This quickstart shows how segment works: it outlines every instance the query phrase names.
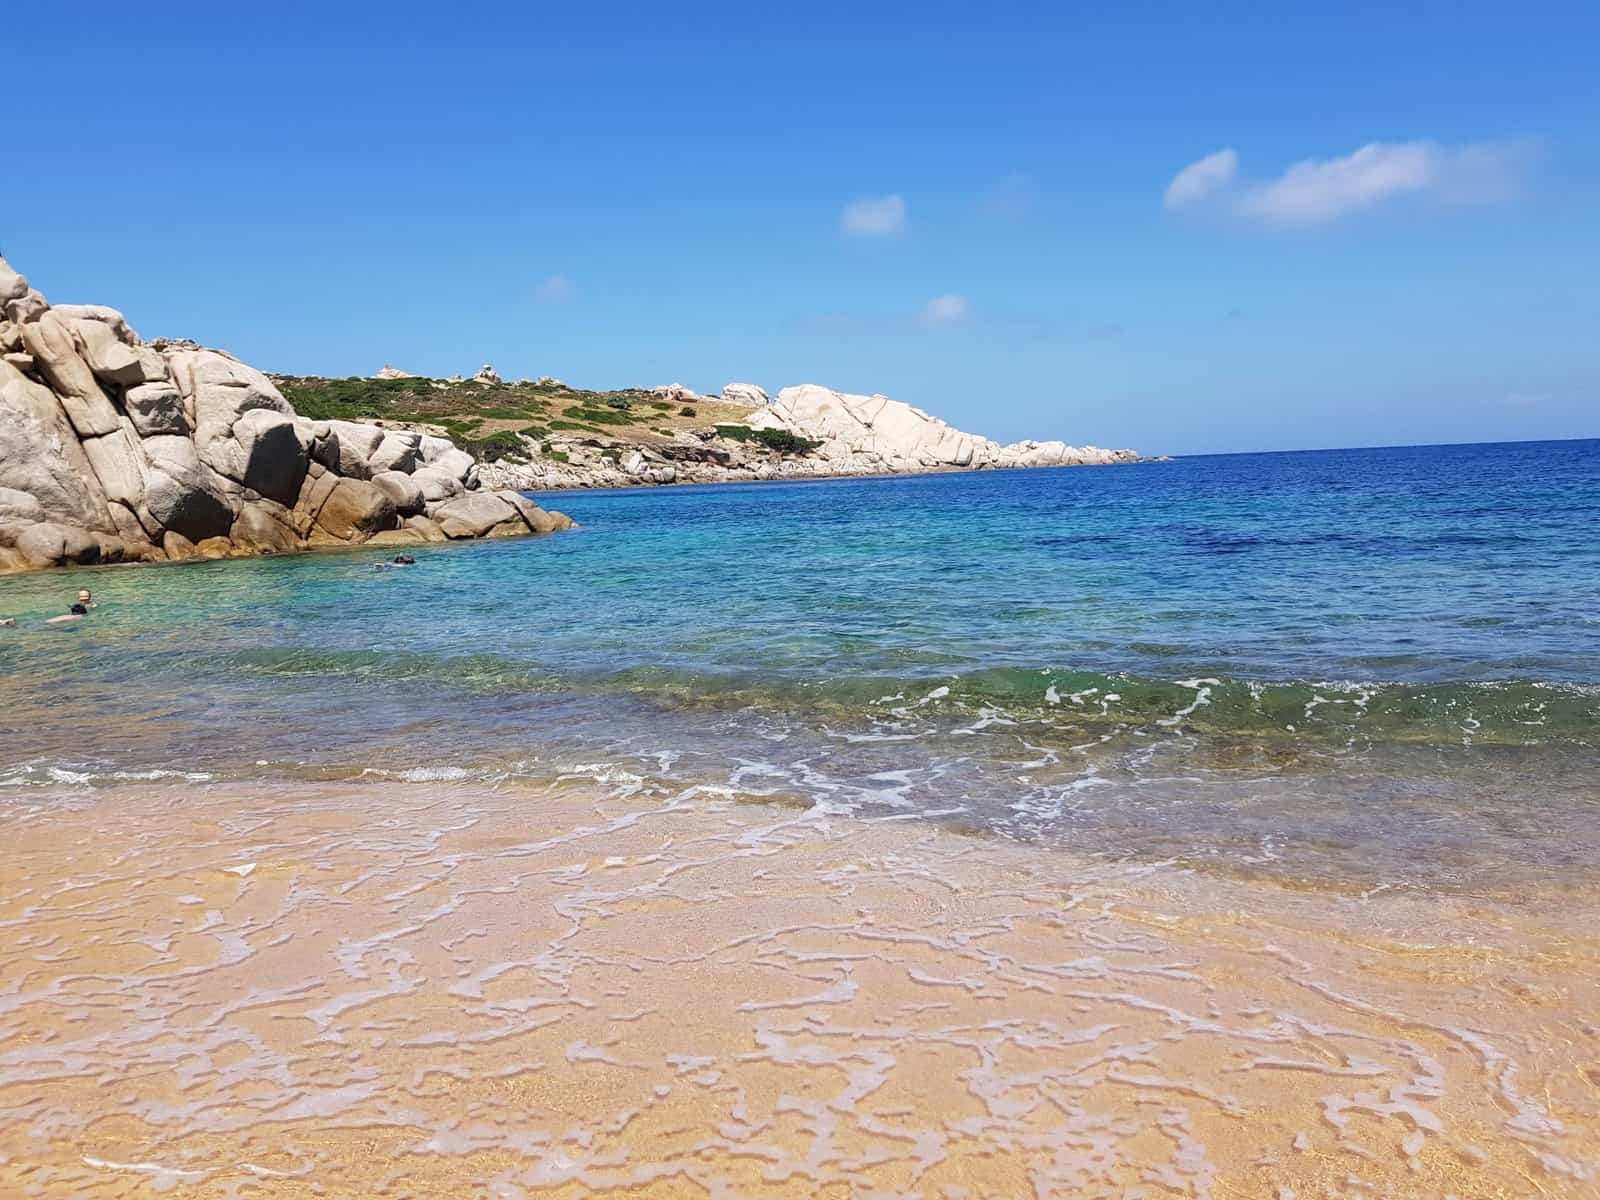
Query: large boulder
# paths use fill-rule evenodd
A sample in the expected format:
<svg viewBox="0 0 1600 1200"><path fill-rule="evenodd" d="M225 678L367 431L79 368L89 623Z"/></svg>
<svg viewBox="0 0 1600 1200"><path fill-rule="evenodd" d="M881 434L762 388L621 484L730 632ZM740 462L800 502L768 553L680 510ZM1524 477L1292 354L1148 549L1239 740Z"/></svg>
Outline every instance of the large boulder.
<svg viewBox="0 0 1600 1200"><path fill-rule="evenodd" d="M465 490L461 481L453 475L430 466L416 470L410 477L420 489L425 499L431 503L445 501L461 494Z"/></svg>
<svg viewBox="0 0 1600 1200"><path fill-rule="evenodd" d="M395 528L398 523L398 516L394 503L384 491L369 481L349 478L339 478L320 507L315 524L324 534L341 541L362 541L381 530Z"/></svg>
<svg viewBox="0 0 1600 1200"><path fill-rule="evenodd" d="M27 378L12 364L0 360L0 486L34 496L52 520L93 530L112 532L105 499L77 435L56 396L49 389Z"/></svg>
<svg viewBox="0 0 1600 1200"><path fill-rule="evenodd" d="M193 425L195 441L203 456L211 443L232 438L235 425L246 412L268 410L293 418L293 409L264 374L221 352L209 350L178 350L167 356L170 372L183 397Z"/></svg>
<svg viewBox="0 0 1600 1200"><path fill-rule="evenodd" d="M330 436L336 448L336 460L328 465L340 474L357 479L369 479L372 472L369 462L384 440L385 431L378 427L361 423L337 420L329 422Z"/></svg>
<svg viewBox="0 0 1600 1200"><path fill-rule="evenodd" d="M465 484L472 476L476 465L472 457L462 450L453 447L449 450L439 454L426 466L429 471L451 477Z"/></svg>
<svg viewBox="0 0 1600 1200"><path fill-rule="evenodd" d="M724 385L720 397L723 402L749 408L764 407L770 402L767 392L758 385L734 382Z"/></svg>
<svg viewBox="0 0 1600 1200"><path fill-rule="evenodd" d="M143 383L129 388L124 395L124 409L141 437L164 435L188 435L191 431L183 399L176 386L168 381Z"/></svg>
<svg viewBox="0 0 1600 1200"><path fill-rule="evenodd" d="M518 508L501 494L490 492L477 492L455 498L437 506L429 514L446 536L455 539L480 537L507 521L522 521Z"/></svg>
<svg viewBox="0 0 1600 1200"><path fill-rule="evenodd" d="M103 382L122 387L167 380L166 365L160 355L146 347L130 344L118 338L111 323L94 319L76 319L71 322L71 328L82 356L96 376ZM52 311L60 314L59 306Z"/></svg>
<svg viewBox="0 0 1600 1200"><path fill-rule="evenodd" d="M302 544L292 524L288 510L269 502L254 502L243 506L229 533L230 540L240 548L258 553L274 553L291 552L300 548Z"/></svg>
<svg viewBox="0 0 1600 1200"><path fill-rule="evenodd" d="M373 477L382 472L394 472L409 473L420 464L420 435L412 433L391 432L386 433L379 445L369 458L367 466Z"/></svg>
<svg viewBox="0 0 1600 1200"><path fill-rule="evenodd" d="M309 537L324 506L341 477L313 462L309 468L292 513L293 523L300 536Z"/></svg>
<svg viewBox="0 0 1600 1200"><path fill-rule="evenodd" d="M19 300L26 296L30 290L28 280L13 269L4 260L0 258L0 305L13 300Z"/></svg>
<svg viewBox="0 0 1600 1200"><path fill-rule="evenodd" d="M441 455L456 450L454 443L447 438L423 434L419 440L419 448L423 464L431 464L437 461Z"/></svg>
<svg viewBox="0 0 1600 1200"><path fill-rule="evenodd" d="M114 431L103 436L82 439L82 447L105 498L135 508L144 500L146 464L137 438L121 427Z"/></svg>
<svg viewBox="0 0 1600 1200"><path fill-rule="evenodd" d="M100 436L115 431L120 425L117 411L101 389L91 369L79 354L77 344L68 325L52 311L47 311L36 319L21 326L23 344L59 401L74 429L80 437Z"/></svg>
<svg viewBox="0 0 1600 1200"><path fill-rule="evenodd" d="M516 491L508 489L493 493L513 506L529 529L537 531L536 521L547 514L528 497Z"/></svg>
<svg viewBox="0 0 1600 1200"><path fill-rule="evenodd" d="M426 516L412 516L404 519L404 527L415 532L426 542L443 542L449 539L436 523Z"/></svg>
<svg viewBox="0 0 1600 1200"><path fill-rule="evenodd" d="M157 467L150 472L145 488L144 507L156 524L164 530L181 534L186 539L195 543L227 533L234 521L234 512L216 492L206 487L198 471L168 470Z"/></svg>
<svg viewBox="0 0 1600 1200"><path fill-rule="evenodd" d="M243 414L234 426L232 441L238 446L241 471L235 478L247 488L282 504L294 504L309 464L310 433L294 418L271 409L257 409Z"/></svg>
<svg viewBox="0 0 1600 1200"><path fill-rule="evenodd" d="M79 527L47 522L31 526L19 535L15 543L15 551L29 567L38 568L71 564L91 564L99 561L101 550L100 543L92 533Z"/></svg>
<svg viewBox="0 0 1600 1200"><path fill-rule="evenodd" d="M421 514L425 507L426 499L421 488L412 476L396 470L386 470L373 475L371 482L391 498L400 516L407 517Z"/></svg>
<svg viewBox="0 0 1600 1200"><path fill-rule="evenodd" d="M30 493L5 487L0 487L0 525L25 525L43 522L48 519L43 506L37 498Z"/></svg>
<svg viewBox="0 0 1600 1200"><path fill-rule="evenodd" d="M72 322L90 321L105 325L115 338L127 346L134 347L142 345L141 340L131 328L121 312L108 306L80 304L57 304L50 307L59 318Z"/></svg>

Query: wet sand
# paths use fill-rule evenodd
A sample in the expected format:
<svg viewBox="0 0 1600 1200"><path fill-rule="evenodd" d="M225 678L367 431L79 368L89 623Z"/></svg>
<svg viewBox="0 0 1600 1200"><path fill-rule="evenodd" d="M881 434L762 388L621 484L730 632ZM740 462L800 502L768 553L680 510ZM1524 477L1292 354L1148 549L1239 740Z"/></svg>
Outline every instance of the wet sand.
<svg viewBox="0 0 1600 1200"><path fill-rule="evenodd" d="M864 823L699 790L664 798L615 779L521 786L402 783L139 786L100 793L12 796L0 820L0 1196L1112 1197L1600 1196L1600 890L1585 876L1510 896L1374 893L1098 862L904 821Z"/></svg>

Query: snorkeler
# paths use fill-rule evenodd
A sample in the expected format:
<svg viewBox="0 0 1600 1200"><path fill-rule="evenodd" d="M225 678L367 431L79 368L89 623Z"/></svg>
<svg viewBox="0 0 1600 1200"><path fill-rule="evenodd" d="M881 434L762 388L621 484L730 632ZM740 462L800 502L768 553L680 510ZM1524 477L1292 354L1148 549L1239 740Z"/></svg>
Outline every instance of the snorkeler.
<svg viewBox="0 0 1600 1200"><path fill-rule="evenodd" d="M71 605L67 613L49 619L46 623L52 624L76 621L87 615L90 608L95 607L91 592L87 589L81 589L78 593L76 601Z"/></svg>

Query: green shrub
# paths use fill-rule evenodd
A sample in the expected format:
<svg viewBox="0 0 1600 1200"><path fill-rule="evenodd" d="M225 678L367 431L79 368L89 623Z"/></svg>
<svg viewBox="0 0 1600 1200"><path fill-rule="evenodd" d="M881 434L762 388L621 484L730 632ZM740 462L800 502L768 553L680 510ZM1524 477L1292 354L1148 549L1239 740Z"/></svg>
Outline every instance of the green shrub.
<svg viewBox="0 0 1600 1200"><path fill-rule="evenodd" d="M694 407L685 405L679 411L679 416L689 417L693 417L697 416L697 411Z"/></svg>
<svg viewBox="0 0 1600 1200"><path fill-rule="evenodd" d="M518 435L509 431L501 431L480 439L470 439L463 442L460 447L481 462L496 462L504 460L518 462L528 462L528 451Z"/></svg>
<svg viewBox="0 0 1600 1200"><path fill-rule="evenodd" d="M564 409L564 415L569 418L591 424L628 425L632 424L631 417L611 410L574 406Z"/></svg>
<svg viewBox="0 0 1600 1200"><path fill-rule="evenodd" d="M718 436L743 443L753 442L783 454L806 454L820 446L820 441L805 438L786 430L765 428L755 429L745 426L720 424L715 427Z"/></svg>

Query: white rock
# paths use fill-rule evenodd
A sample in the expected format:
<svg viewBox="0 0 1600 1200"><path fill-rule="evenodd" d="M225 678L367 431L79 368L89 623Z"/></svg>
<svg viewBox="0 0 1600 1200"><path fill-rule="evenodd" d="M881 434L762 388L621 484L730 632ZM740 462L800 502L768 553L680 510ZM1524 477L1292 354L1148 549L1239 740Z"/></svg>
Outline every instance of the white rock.
<svg viewBox="0 0 1600 1200"><path fill-rule="evenodd" d="M450 476L465 484L468 480L475 466L474 460L467 453L452 446L450 450L440 454L427 465L430 470Z"/></svg>
<svg viewBox="0 0 1600 1200"><path fill-rule="evenodd" d="M706 401L707 397L680 383L673 383L668 385L660 385L650 389L650 394L669 401L690 403Z"/></svg>
<svg viewBox="0 0 1600 1200"><path fill-rule="evenodd" d="M185 401L197 444L203 453L209 442L231 438L235 424L245 412L263 409L293 417L293 409L264 374L216 350L181 350L167 355L169 371Z"/></svg>
<svg viewBox="0 0 1600 1200"><path fill-rule="evenodd" d="M108 500L119 502L135 510L144 500L146 464L139 440L123 429L119 428L112 433L82 440L82 447L103 493Z"/></svg>
<svg viewBox="0 0 1600 1200"><path fill-rule="evenodd" d="M462 494L465 490L460 480L451 474L428 466L416 470L410 477L421 490L424 497L428 502L439 502Z"/></svg>
<svg viewBox="0 0 1600 1200"><path fill-rule="evenodd" d="M388 432L368 459L367 466L372 476L385 472L395 472L410 473L420 462L419 435L412 433Z"/></svg>
<svg viewBox="0 0 1600 1200"><path fill-rule="evenodd" d="M397 512L404 517L414 516L422 513L427 499L420 485L413 476L400 471L389 470L375 473L370 481L394 501Z"/></svg>
<svg viewBox="0 0 1600 1200"><path fill-rule="evenodd" d="M13 300L22 300L30 290L27 278L13 270L4 259L0 257L0 305Z"/></svg>
<svg viewBox="0 0 1600 1200"><path fill-rule="evenodd" d="M142 341L131 328L121 312L107 306L59 304L52 306L52 310L62 319L75 322L81 320L91 321L105 325L119 341L129 346L139 346Z"/></svg>
<svg viewBox="0 0 1600 1200"><path fill-rule="evenodd" d="M22 375L11 363L0 362L0 486L34 496L51 519L82 528L111 532L112 526L105 498L74 429L68 421L57 396L46 387Z"/></svg>
<svg viewBox="0 0 1600 1200"><path fill-rule="evenodd" d="M80 318L69 322L82 355L99 380L122 387L166 380L166 367L159 354L147 348L129 344L117 338L109 324L96 320Z"/></svg>
<svg viewBox="0 0 1600 1200"><path fill-rule="evenodd" d="M769 398L765 390L754 384L737 382L726 384L722 389L721 400L725 403L751 408L767 406Z"/></svg>
<svg viewBox="0 0 1600 1200"><path fill-rule="evenodd" d="M328 421L331 437L337 440L338 454L338 473L352 478L365 479L372 473L368 463L386 436L386 431L376 426L362 423L339 420Z"/></svg>
<svg viewBox="0 0 1600 1200"><path fill-rule="evenodd" d="M70 326L53 311L47 311L22 326L23 342L27 352L33 355L37 367L59 399L73 427L81 437L100 436L115 431L120 425L116 410L102 391L89 365L81 356Z"/></svg>

